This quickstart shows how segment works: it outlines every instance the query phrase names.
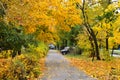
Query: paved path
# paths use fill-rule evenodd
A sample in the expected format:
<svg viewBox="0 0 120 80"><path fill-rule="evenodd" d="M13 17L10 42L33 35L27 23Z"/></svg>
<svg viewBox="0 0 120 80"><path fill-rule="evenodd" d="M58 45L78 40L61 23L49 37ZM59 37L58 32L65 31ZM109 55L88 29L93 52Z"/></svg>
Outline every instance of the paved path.
<svg viewBox="0 0 120 80"><path fill-rule="evenodd" d="M74 67L70 65L70 63L65 59L63 55L62 55L56 51L54 50L50 50L46 59L46 66L48 70L45 72L45 74L42 79L38 79L41 80L97 80L92 78L91 78L87 76L84 72L80 71Z"/></svg>

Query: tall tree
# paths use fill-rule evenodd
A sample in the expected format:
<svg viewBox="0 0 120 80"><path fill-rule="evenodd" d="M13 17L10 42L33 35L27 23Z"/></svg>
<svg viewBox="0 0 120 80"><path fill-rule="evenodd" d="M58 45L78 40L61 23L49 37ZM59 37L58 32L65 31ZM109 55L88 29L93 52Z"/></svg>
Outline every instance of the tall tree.
<svg viewBox="0 0 120 80"><path fill-rule="evenodd" d="M103 14L102 14L96 18L98 18L98 23L99 21L98 25L99 23L102 29L100 29L106 33L104 33L105 35L105 39L106 43L105 41L106 45L106 49L108 52L109 46L109 37L112 37L113 35L112 36L113 30L117 27L113 25L113 24L117 18L117 16L115 12L116 12L117 6L116 5L118 4L112 4L114 3L110 4L107 4L107 7L105 7L102 5L104 9Z"/></svg>
<svg viewBox="0 0 120 80"><path fill-rule="evenodd" d="M69 31L70 29L70 27L75 26L73 25L80 24L81 22L81 21L79 13L80 11L76 9L76 7L73 1L71 0L66 1L68 0L9 0L11 1L6 2L8 6L8 7L7 11L6 16L7 21L10 21L16 23L14 24L23 25L25 27L26 31L26 32L30 33L35 32L38 26L42 26L45 30L47 27L48 31L49 31L53 33L55 32L55 34L58 30L62 30ZM45 32L44 34L46 33L47 36L47 34L50 35L48 33ZM53 37L55 37L54 35Z"/></svg>
<svg viewBox="0 0 120 80"><path fill-rule="evenodd" d="M83 17L82 15L83 19L83 24L89 34L88 36L92 39L89 40L93 40L93 45L94 43L93 49L95 49L95 54L92 56L94 57L96 54L97 60L100 60L99 48L97 40L96 35L92 28L92 25L90 24L88 14L86 13L87 7L85 6L89 4L89 0L87 3L87 0L83 0L82 4L81 6L78 2L77 5L82 12ZM93 59L94 59L95 58L93 58Z"/></svg>

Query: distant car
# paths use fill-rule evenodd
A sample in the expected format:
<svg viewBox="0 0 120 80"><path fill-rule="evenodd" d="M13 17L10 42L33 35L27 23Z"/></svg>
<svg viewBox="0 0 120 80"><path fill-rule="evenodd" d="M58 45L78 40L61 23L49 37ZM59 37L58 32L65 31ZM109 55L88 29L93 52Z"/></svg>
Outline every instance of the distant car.
<svg viewBox="0 0 120 80"><path fill-rule="evenodd" d="M70 47L65 47L65 48L61 50L61 53L64 55L68 53L69 53L69 51Z"/></svg>
<svg viewBox="0 0 120 80"><path fill-rule="evenodd" d="M55 49L55 46L52 44L50 44L49 47L49 49Z"/></svg>

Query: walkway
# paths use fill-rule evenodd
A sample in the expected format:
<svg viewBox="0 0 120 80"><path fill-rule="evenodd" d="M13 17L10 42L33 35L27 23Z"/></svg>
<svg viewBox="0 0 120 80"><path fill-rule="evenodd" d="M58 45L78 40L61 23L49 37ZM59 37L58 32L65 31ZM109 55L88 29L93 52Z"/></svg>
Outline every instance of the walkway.
<svg viewBox="0 0 120 80"><path fill-rule="evenodd" d="M70 64L64 57L64 56L59 53L55 50L50 50L46 59L46 66L48 70L45 72L45 74L42 79L38 79L41 80L97 80L95 79L94 79L86 75L84 72L80 71L74 67L70 65Z"/></svg>

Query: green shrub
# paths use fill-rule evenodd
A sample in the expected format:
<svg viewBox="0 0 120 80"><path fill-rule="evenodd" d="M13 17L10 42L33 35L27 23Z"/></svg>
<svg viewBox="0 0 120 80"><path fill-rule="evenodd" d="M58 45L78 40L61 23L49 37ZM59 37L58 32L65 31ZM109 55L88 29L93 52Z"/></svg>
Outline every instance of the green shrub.
<svg viewBox="0 0 120 80"><path fill-rule="evenodd" d="M30 44L28 50L27 48L27 53L30 54L31 54L31 53L35 55L39 58L45 57L47 55L48 49L48 48L44 43L40 42L37 46L31 45Z"/></svg>

